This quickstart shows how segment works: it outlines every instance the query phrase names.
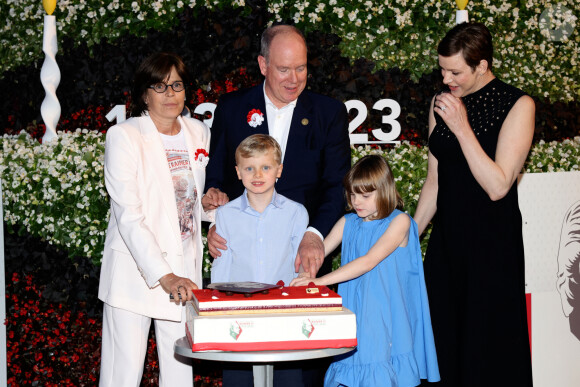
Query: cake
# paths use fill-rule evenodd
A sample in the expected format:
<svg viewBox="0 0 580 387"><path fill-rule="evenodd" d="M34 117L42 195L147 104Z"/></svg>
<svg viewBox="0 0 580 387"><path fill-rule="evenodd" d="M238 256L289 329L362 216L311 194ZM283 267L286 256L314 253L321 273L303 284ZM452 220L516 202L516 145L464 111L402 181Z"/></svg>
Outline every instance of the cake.
<svg viewBox="0 0 580 387"><path fill-rule="evenodd" d="M318 312L338 311L342 310L342 298L326 286L320 287L309 286L295 287L286 287L282 286L270 289L266 292L244 293L225 292L213 289L200 289L194 290L193 304L199 316L230 314L275 313Z"/></svg>
<svg viewBox="0 0 580 387"><path fill-rule="evenodd" d="M255 293L250 297L235 293L231 295L213 289L202 289L194 290L194 300L186 303L186 334L193 351L246 351L285 350L356 347L356 319L355 314L343 307L341 297L327 287L281 287L270 289L268 294Z"/></svg>

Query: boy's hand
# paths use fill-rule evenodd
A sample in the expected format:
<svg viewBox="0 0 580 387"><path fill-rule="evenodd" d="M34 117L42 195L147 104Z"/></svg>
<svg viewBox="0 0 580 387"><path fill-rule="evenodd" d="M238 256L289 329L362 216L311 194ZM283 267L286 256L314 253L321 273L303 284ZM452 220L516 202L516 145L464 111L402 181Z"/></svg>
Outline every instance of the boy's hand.
<svg viewBox="0 0 580 387"><path fill-rule="evenodd" d="M208 249L210 254L214 259L222 256L218 249L225 250L227 249L227 244L226 246L227 241L219 235L217 234L215 225L209 229L207 235Z"/></svg>
<svg viewBox="0 0 580 387"><path fill-rule="evenodd" d="M202 198L201 201L204 211L207 211L215 209L220 206L226 204L229 200L228 195L216 188L210 188Z"/></svg>
<svg viewBox="0 0 580 387"><path fill-rule="evenodd" d="M315 278L318 271L322 265L324 258L324 245L319 236L312 232L306 232L303 237L298 249L297 256L295 262L295 272L299 272L300 265L302 265L305 272L309 273L310 277Z"/></svg>

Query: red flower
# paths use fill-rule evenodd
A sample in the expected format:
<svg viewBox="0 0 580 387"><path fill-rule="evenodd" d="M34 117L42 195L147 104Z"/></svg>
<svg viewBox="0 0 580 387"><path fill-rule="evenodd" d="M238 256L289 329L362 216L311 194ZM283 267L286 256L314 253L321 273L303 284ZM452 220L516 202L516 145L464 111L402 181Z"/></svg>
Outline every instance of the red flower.
<svg viewBox="0 0 580 387"><path fill-rule="evenodd" d="M205 149L201 148L199 150L198 148L196 152L195 153L195 158L196 162L198 160L200 155L207 157L209 156L208 152Z"/></svg>
<svg viewBox="0 0 580 387"><path fill-rule="evenodd" d="M195 152L194 163L198 165L197 166L201 168L205 168L207 165L209 161L208 153L205 149L201 148Z"/></svg>
<svg viewBox="0 0 580 387"><path fill-rule="evenodd" d="M247 121L250 126L254 128L255 128L260 125L261 125L264 120L264 114L258 109L253 109L248 113L247 117Z"/></svg>

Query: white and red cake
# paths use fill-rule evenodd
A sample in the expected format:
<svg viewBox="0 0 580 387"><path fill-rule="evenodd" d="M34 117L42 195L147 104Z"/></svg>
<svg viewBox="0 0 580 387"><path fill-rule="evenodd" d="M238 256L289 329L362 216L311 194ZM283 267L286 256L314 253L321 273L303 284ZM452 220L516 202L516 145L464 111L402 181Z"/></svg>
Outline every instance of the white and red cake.
<svg viewBox="0 0 580 387"><path fill-rule="evenodd" d="M257 293L248 298L241 294L225 295L225 293L210 289L194 290L194 301L186 304L187 313L186 333L193 351L246 351L333 348L351 347L356 346L356 319L354 314L342 306L341 297L327 287L287 287L270 289L268 294Z"/></svg>

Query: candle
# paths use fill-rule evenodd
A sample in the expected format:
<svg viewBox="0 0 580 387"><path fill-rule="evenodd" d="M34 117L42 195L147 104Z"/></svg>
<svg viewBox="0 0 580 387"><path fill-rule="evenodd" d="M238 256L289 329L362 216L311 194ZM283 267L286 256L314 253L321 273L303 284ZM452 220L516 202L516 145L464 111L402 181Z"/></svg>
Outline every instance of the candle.
<svg viewBox="0 0 580 387"><path fill-rule="evenodd" d="M468 0L456 0L456 3L460 11L461 10L465 10L466 6L468 2Z"/></svg>
<svg viewBox="0 0 580 387"><path fill-rule="evenodd" d="M56 0L43 0L43 6L45 10L48 15L52 15L56 7Z"/></svg>
<svg viewBox="0 0 580 387"><path fill-rule="evenodd" d="M456 0L457 7L460 9L456 11L456 24L458 24L469 21L468 15L468 11L464 9L467 7L468 0Z"/></svg>

